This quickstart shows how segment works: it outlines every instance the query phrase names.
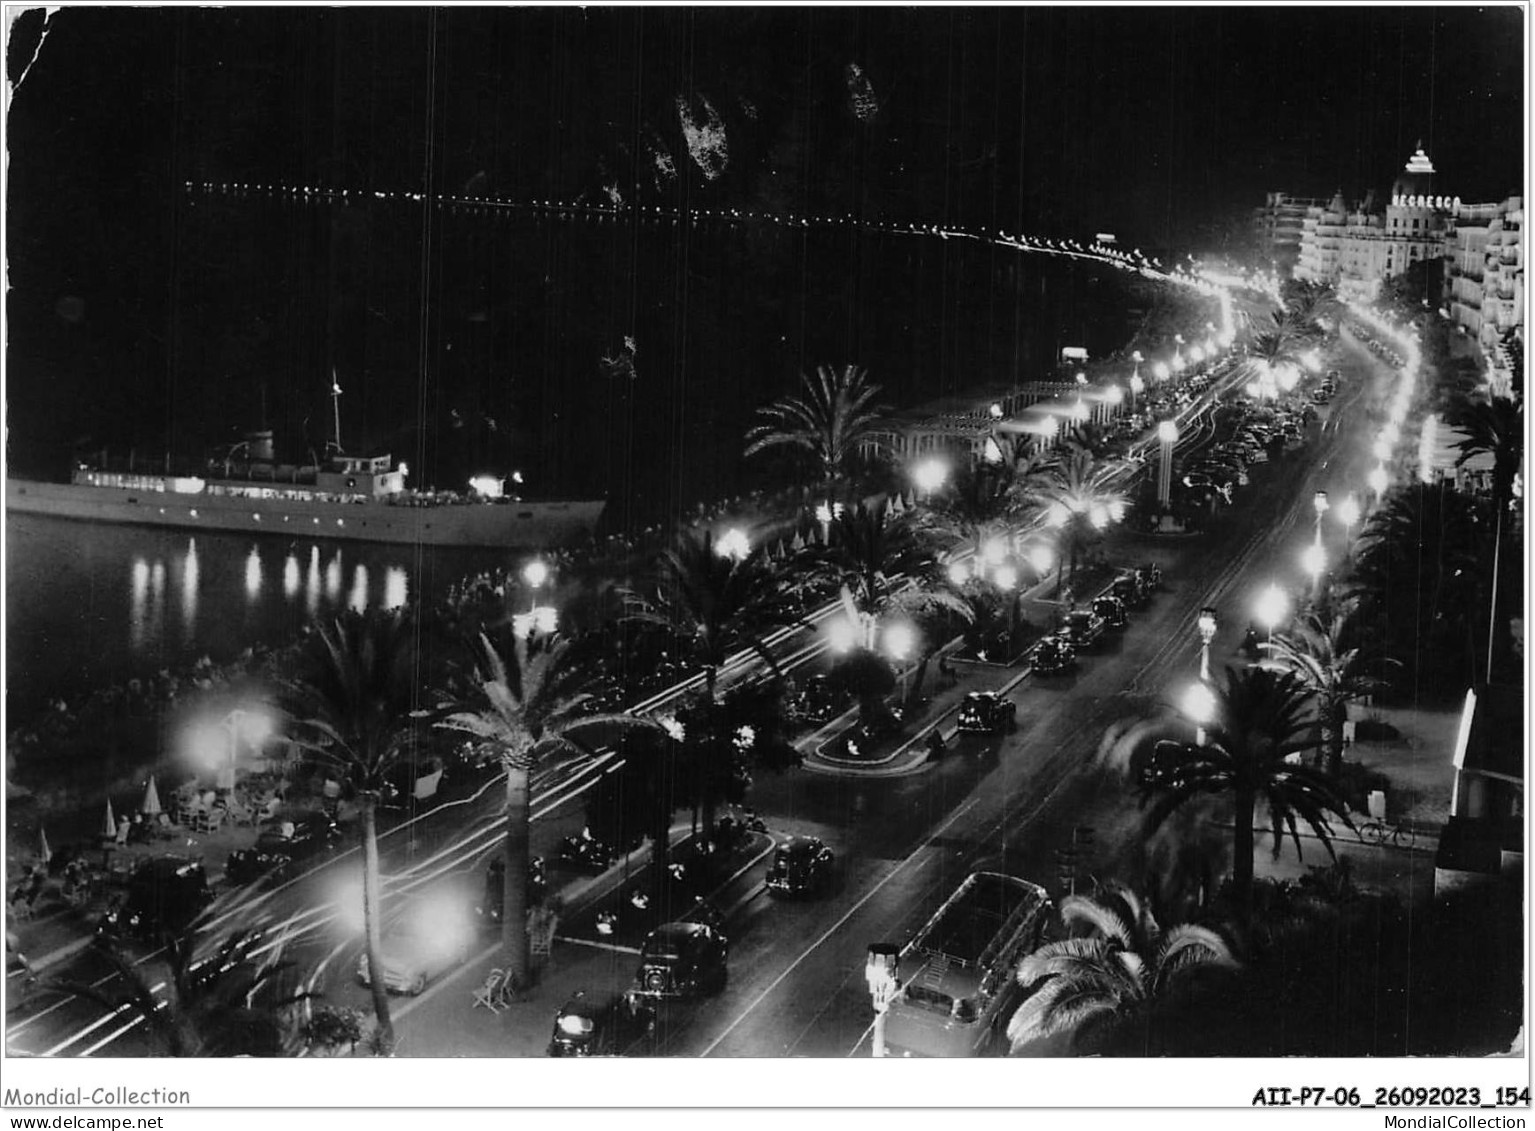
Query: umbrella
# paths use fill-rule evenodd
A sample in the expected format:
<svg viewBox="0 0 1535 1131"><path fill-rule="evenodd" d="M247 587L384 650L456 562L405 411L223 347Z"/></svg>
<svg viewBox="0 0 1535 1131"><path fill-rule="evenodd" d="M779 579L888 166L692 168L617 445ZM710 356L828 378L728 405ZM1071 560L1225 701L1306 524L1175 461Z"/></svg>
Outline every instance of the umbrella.
<svg viewBox="0 0 1535 1131"><path fill-rule="evenodd" d="M158 795L155 780L150 777L140 808L140 812L149 817L157 816L163 811Z"/></svg>
<svg viewBox="0 0 1535 1131"><path fill-rule="evenodd" d="M103 838L115 839L117 835L117 824L110 799L106 803L105 819L101 834Z"/></svg>
<svg viewBox="0 0 1535 1131"><path fill-rule="evenodd" d="M40 839L39 856L40 860L44 865L48 865L51 861L52 855L45 829L40 829Z"/></svg>

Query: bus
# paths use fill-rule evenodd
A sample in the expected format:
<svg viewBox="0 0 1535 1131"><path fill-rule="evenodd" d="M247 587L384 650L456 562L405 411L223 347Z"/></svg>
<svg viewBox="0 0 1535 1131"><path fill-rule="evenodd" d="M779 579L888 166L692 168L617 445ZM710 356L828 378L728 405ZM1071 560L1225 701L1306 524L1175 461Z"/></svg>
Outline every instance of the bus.
<svg viewBox="0 0 1535 1131"><path fill-rule="evenodd" d="M1043 887L999 872L976 872L967 877L901 951L898 974L901 985L885 1019L886 1056L961 1057L984 1055L1005 1039L1005 1025L1021 994L1014 975L1019 959L1040 946L1052 907Z"/></svg>

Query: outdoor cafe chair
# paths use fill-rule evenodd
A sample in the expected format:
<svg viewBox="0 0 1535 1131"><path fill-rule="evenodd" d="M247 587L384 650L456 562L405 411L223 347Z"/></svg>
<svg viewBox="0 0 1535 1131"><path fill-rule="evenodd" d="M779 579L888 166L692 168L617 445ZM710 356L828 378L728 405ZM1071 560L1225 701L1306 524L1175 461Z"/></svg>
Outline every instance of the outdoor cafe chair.
<svg viewBox="0 0 1535 1131"><path fill-rule="evenodd" d="M494 1014L507 1007L505 999L505 991L509 973L501 968L494 968L489 971L483 984L473 991L473 1007L483 1006Z"/></svg>

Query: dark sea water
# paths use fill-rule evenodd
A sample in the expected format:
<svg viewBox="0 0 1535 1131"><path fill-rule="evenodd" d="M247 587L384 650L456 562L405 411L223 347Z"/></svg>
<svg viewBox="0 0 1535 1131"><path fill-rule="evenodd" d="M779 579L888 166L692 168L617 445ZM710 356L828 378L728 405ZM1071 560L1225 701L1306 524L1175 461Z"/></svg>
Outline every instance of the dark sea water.
<svg viewBox="0 0 1535 1131"><path fill-rule="evenodd" d="M847 229L496 215L423 206L302 204L189 196L181 213L166 372L143 359L131 406L103 395L54 405L24 379L47 335L23 336L10 364L11 472L25 474L42 438L65 452L64 435L197 459L259 421L277 430L279 454L320 450L333 431L332 372L343 389L340 418L348 450L387 450L410 463L414 485L458 486L473 471L523 469L531 496L605 497L609 529L662 524L762 481L739 454L755 408L793 389L799 373L820 364L863 364L896 408L986 384L1048 378L1061 345L1085 345L1096 357L1125 344L1133 329L1131 310L1150 301L1125 274L958 240ZM255 642L284 643L317 613L432 597L464 573L497 564L497 555L170 532L10 515L6 524L7 701L14 716L54 696L186 664L204 655L223 661ZM603 363L628 353L628 368Z"/></svg>

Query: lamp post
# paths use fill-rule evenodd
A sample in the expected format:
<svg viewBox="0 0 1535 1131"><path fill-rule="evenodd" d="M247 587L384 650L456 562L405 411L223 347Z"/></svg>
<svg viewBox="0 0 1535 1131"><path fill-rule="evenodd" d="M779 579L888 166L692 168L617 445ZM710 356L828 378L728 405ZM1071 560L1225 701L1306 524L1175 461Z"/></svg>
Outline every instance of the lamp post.
<svg viewBox="0 0 1535 1131"><path fill-rule="evenodd" d="M549 575L548 566L542 561L536 558L531 560L523 567L522 574L523 579L533 592L530 610L537 607L537 592L547 580Z"/></svg>
<svg viewBox="0 0 1535 1131"><path fill-rule="evenodd" d="M721 534L715 544L716 553L720 556L730 558L739 562L749 556L751 548L749 540L744 530L737 528L730 528Z"/></svg>
<svg viewBox="0 0 1535 1131"><path fill-rule="evenodd" d="M876 943L868 946L865 974L875 1013L875 1019L872 1037L872 1057L882 1058L886 1057L885 1038L885 1024L887 1012L900 990L899 973L899 949L894 944Z"/></svg>
<svg viewBox="0 0 1535 1131"><path fill-rule="evenodd" d="M1381 498L1389 483L1388 475L1383 465L1379 465L1370 472L1367 481L1374 492L1376 505L1379 505Z"/></svg>
<svg viewBox="0 0 1535 1131"><path fill-rule="evenodd" d="M1215 695L1207 683L1200 682L1192 685L1185 693L1182 706L1185 714L1196 724L1196 745L1203 746L1208 742L1205 727L1214 717L1216 704Z"/></svg>
<svg viewBox="0 0 1535 1131"><path fill-rule="evenodd" d="M1337 509L1337 514L1344 527L1345 535L1345 552L1351 547L1351 528L1358 520L1360 516L1360 507L1356 496L1351 493L1342 501Z"/></svg>
<svg viewBox="0 0 1535 1131"><path fill-rule="evenodd" d="M1303 551L1301 556L1303 568L1312 575L1313 583L1312 595L1314 600L1320 593L1321 579L1326 567L1326 558L1325 551L1319 541L1309 546Z"/></svg>
<svg viewBox="0 0 1535 1131"><path fill-rule="evenodd" d="M885 653L899 669L899 689L900 699L904 704L906 693L906 680L908 669L905 662L915 647L916 635L911 625L903 622L897 622L886 626L881 634L881 640ZM874 621L870 618L871 626Z"/></svg>
<svg viewBox="0 0 1535 1131"><path fill-rule="evenodd" d="M272 731L271 719L263 712L235 708L218 724L228 735L226 764L219 769L217 785L220 790L232 790L236 783L236 773L240 738L253 748L259 748Z"/></svg>
<svg viewBox="0 0 1535 1131"><path fill-rule="evenodd" d="M1179 435L1176 423L1171 420L1163 420L1158 426L1158 437L1161 446L1160 451L1161 457L1158 484L1158 498L1160 505L1164 508L1169 507L1170 496L1172 453Z"/></svg>
<svg viewBox="0 0 1535 1131"><path fill-rule="evenodd" d="M1319 490L1314 493L1313 504L1315 515L1315 544L1320 546L1322 539L1322 517L1330 508L1328 493L1324 490Z"/></svg>
<svg viewBox="0 0 1535 1131"><path fill-rule="evenodd" d="M1136 412L1138 395L1144 391L1145 385L1143 380L1137 371L1130 379L1129 384L1131 399L1131 409L1132 413Z"/></svg>
<svg viewBox="0 0 1535 1131"><path fill-rule="evenodd" d="M1285 592L1275 584L1270 584L1260 595L1255 611L1260 621L1264 623L1268 634L1268 641L1271 645L1274 628L1284 619L1288 612L1289 603Z"/></svg>
<svg viewBox="0 0 1535 1131"><path fill-rule="evenodd" d="M1201 639L1200 678L1207 683L1210 679L1209 656L1211 643L1217 628L1217 619L1216 610L1210 606L1205 606L1199 613L1197 624Z"/></svg>
<svg viewBox="0 0 1535 1131"><path fill-rule="evenodd" d="M1110 416L1117 416L1124 399L1124 393L1119 385L1110 385L1106 390L1105 401L1111 411Z"/></svg>
<svg viewBox="0 0 1535 1131"><path fill-rule="evenodd" d="M1132 352L1131 357L1133 365L1131 381L1133 389L1136 382L1140 380L1140 366L1145 359L1142 353L1138 350Z"/></svg>
<svg viewBox="0 0 1535 1131"><path fill-rule="evenodd" d="M941 459L929 458L917 464L912 473L914 483L922 493L924 501L930 499L932 493L940 489L946 480L948 472L947 466Z"/></svg>

